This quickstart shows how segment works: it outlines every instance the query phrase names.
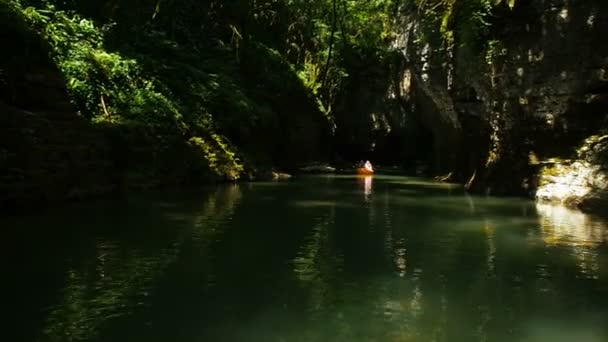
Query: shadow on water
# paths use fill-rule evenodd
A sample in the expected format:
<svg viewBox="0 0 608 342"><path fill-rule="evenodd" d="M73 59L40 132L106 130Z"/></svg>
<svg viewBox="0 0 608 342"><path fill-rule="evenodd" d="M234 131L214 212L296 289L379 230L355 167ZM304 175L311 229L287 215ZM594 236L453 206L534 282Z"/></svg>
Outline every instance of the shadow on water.
<svg viewBox="0 0 608 342"><path fill-rule="evenodd" d="M459 186L403 177L319 176L288 182L241 184L221 187L191 196L148 196L118 203L98 203L7 221L13 248L9 254L21 263L13 263L15 310L24 340L53 341L332 341L538 341L606 341L608 331L603 323L608 317L608 230L606 221L560 207L538 205L522 199L469 196Z"/></svg>

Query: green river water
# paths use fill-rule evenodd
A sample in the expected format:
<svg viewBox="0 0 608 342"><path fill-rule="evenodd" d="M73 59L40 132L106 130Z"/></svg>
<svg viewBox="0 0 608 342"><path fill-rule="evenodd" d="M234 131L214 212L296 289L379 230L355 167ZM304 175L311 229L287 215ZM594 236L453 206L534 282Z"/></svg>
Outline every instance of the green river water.
<svg viewBox="0 0 608 342"><path fill-rule="evenodd" d="M227 185L179 194L156 193L115 200L88 202L36 214L2 219L4 251L5 312L11 317L3 341L194 341L592 341L608 341L608 222L576 211L515 198L500 198L466 195L459 186L402 177L309 176L291 181Z"/></svg>

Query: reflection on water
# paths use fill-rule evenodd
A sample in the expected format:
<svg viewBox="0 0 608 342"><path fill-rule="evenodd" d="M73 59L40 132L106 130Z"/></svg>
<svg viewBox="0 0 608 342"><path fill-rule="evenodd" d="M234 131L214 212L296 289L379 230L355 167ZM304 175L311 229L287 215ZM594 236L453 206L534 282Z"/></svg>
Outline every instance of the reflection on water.
<svg viewBox="0 0 608 342"><path fill-rule="evenodd" d="M401 277L405 276L407 272L407 268L406 251L405 244L403 239L400 239L395 242L395 246L393 250L394 259L394 263L397 270L398 275Z"/></svg>
<svg viewBox="0 0 608 342"><path fill-rule="evenodd" d="M365 175L367 176L360 176L359 180L363 183L364 197L367 203L371 200L372 190L372 184L373 176L369 175Z"/></svg>
<svg viewBox="0 0 608 342"><path fill-rule="evenodd" d="M537 204L536 208L540 218L540 225L543 232L544 240L549 244L577 246L588 246L593 247L608 241L608 236L607 223L604 221L576 210L570 209L563 206L544 204Z"/></svg>
<svg viewBox="0 0 608 342"><path fill-rule="evenodd" d="M120 321L121 317L132 315L143 310L149 310L149 297L153 295L155 283L168 266L176 262L180 251L188 240L200 241L201 247L221 234L222 227L221 223L230 218L240 197L239 187L234 185L224 187L208 196L201 208L193 213L154 212L153 209L176 208L172 205L159 204L157 208L146 208L145 212L133 212L142 228L126 225L120 229L132 229L142 233L141 239L159 239L154 234L154 229L169 230L171 240L166 243L160 243L152 250L147 250L145 243L132 245L133 241L124 241L117 237L92 236L91 254L84 263L77 260L80 256L70 258L66 260L65 287L59 292L61 299L56 305L44 309L48 314L42 330L43 340L60 341L92 340L99 338L100 328L106 321ZM102 224L113 224L105 218L95 217L102 220Z"/></svg>
<svg viewBox="0 0 608 342"><path fill-rule="evenodd" d="M488 277L495 277L495 262L496 246L495 237L496 229L494 225L487 219L484 224L484 232L486 237L487 251L486 263L487 265L487 273Z"/></svg>
<svg viewBox="0 0 608 342"><path fill-rule="evenodd" d="M514 199L469 196L462 193L461 187L408 178L375 176L371 177L312 177L293 182L229 185L191 197L162 196L92 207L81 210L31 218L18 221L20 229L42 225L69 231L47 250L23 235L23 241L36 246L14 252L32 269L51 269L55 275L24 280L16 295L25 298L34 289L55 289L28 305L29 312L43 312L41 323L23 324L23 340L52 341L501 341L608 341L608 259L606 222L576 211ZM43 258L58 255L49 261Z"/></svg>
<svg viewBox="0 0 608 342"><path fill-rule="evenodd" d="M599 279L600 266L601 262L597 253L595 252L598 246L605 246L608 241L608 226L605 221L578 211L561 206L556 206L544 204L537 204L537 210L540 216L540 222L544 241L549 245L560 245L570 247L582 274L588 278L595 279Z"/></svg>
<svg viewBox="0 0 608 342"><path fill-rule="evenodd" d="M62 291L63 301L58 305L51 308L44 329L44 335L51 340L85 340L97 337L98 328L104 321L132 314L140 305L146 305L145 298L150 295L151 283L167 264L175 259L175 250L160 250L158 254L152 257L140 255L135 251L125 251L117 244L109 241L99 240L96 244L97 259L82 269L68 268L65 278L66 285Z"/></svg>

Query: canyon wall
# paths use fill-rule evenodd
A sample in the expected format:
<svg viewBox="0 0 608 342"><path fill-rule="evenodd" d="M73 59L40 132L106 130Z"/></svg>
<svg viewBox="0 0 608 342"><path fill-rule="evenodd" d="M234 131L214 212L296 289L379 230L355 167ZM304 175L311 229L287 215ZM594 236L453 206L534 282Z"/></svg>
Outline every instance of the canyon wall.
<svg viewBox="0 0 608 342"><path fill-rule="evenodd" d="M483 43L468 41L456 29L453 42L447 44L439 27L434 27L414 8L404 9L400 25L402 31L394 44L405 60L389 96L401 98L407 111L433 133L435 154L435 173L452 172L454 177L466 183L468 190L490 194L534 195L539 183L539 175L545 164L557 160L574 161L578 158L576 151L586 138L606 131L608 116L608 47L605 43L605 35L608 30L608 3L600 0L579 2L560 0L522 1L509 8L506 4L493 8L492 16L487 18L489 28L482 37Z"/></svg>

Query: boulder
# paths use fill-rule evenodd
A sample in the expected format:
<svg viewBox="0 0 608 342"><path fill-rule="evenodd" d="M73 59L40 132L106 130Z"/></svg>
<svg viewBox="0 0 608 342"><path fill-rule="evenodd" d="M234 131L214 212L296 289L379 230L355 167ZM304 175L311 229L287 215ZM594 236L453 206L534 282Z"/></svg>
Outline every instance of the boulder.
<svg viewBox="0 0 608 342"><path fill-rule="evenodd" d="M577 159L573 161L555 163L542 167L539 176L539 187L536 192L536 199L540 202L546 202L557 203L594 213L608 215L608 170L605 166L605 161L608 156L608 135L603 136L593 136L587 139L577 151Z"/></svg>

